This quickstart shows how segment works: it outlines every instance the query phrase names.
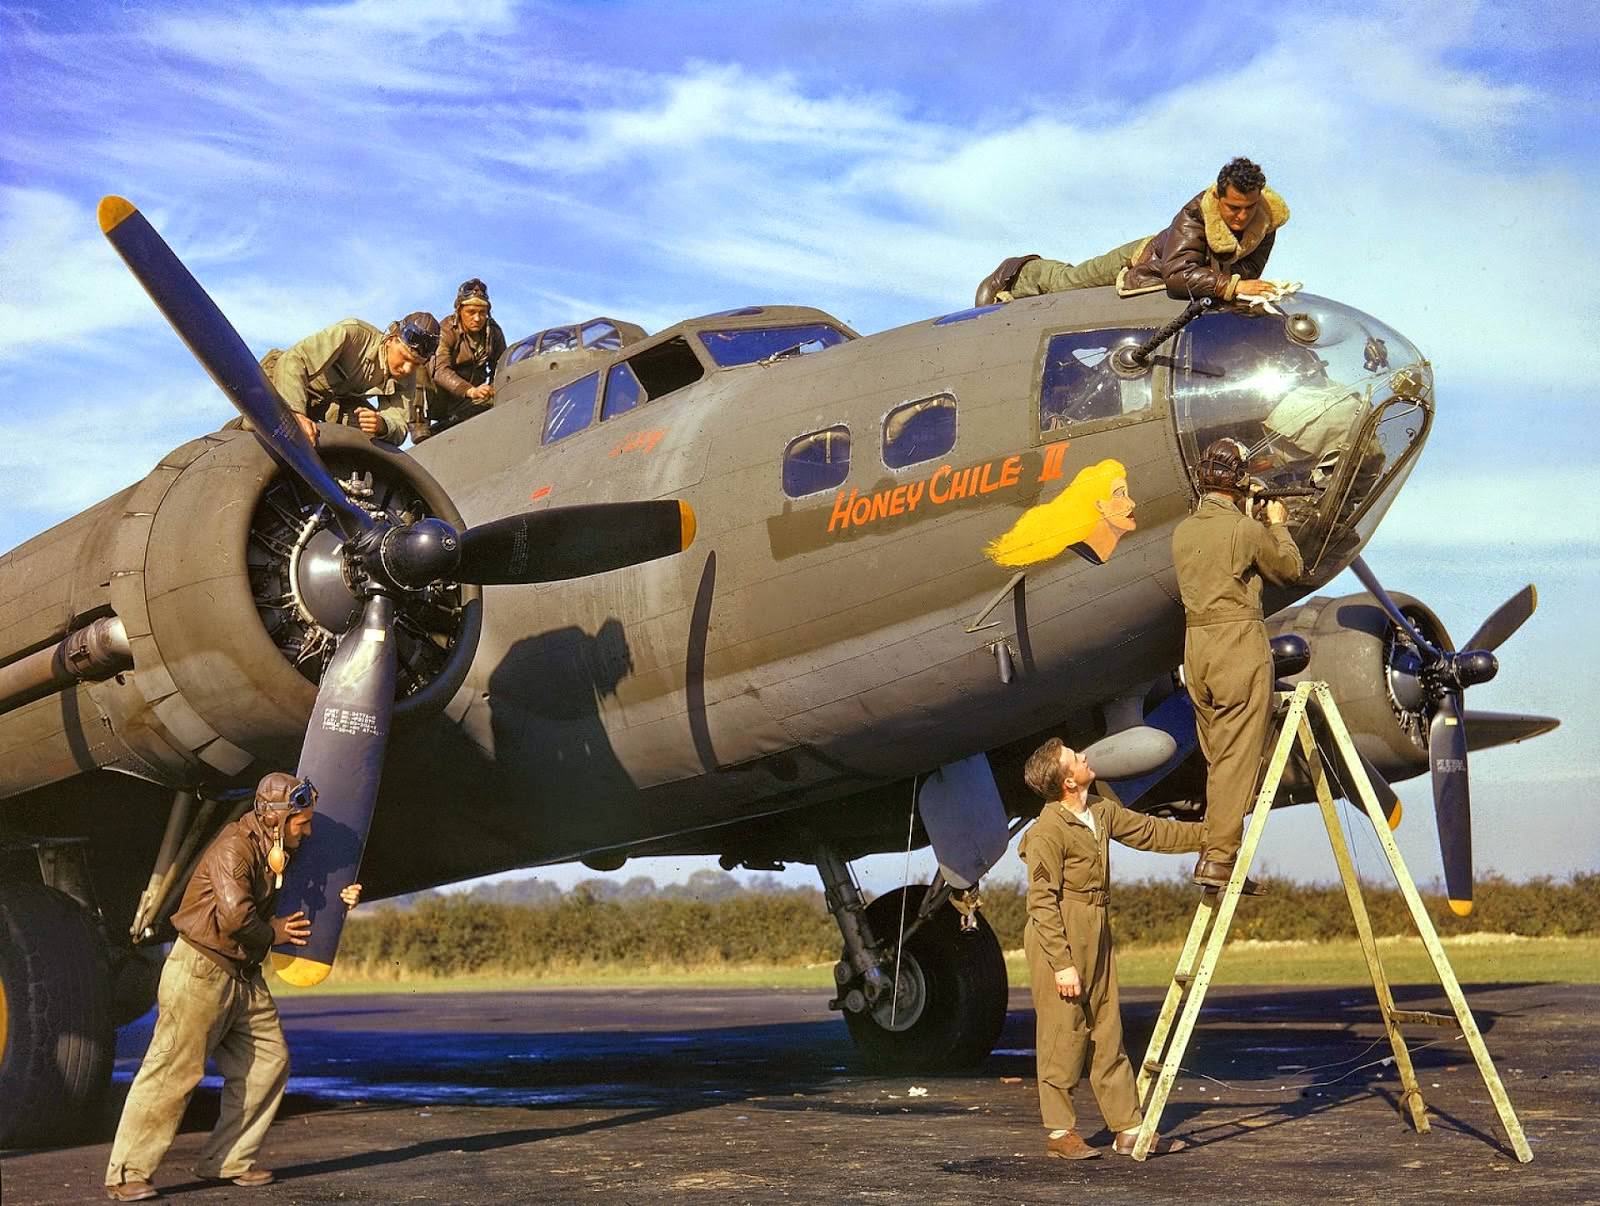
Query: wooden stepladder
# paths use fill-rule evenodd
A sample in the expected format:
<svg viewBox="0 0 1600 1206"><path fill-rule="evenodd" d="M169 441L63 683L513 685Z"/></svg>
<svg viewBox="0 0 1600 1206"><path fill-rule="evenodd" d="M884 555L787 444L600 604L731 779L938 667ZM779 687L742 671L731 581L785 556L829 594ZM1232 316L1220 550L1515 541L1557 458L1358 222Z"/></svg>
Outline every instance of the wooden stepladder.
<svg viewBox="0 0 1600 1206"><path fill-rule="evenodd" d="M1426 1109L1401 1028L1404 1023L1451 1026L1452 1019L1444 1015L1397 1009L1382 966L1354 866L1336 814L1328 773L1310 724L1309 707L1315 702L1380 841L1433 967L1454 1011L1454 1022L1467 1042L1518 1161L1528 1163L1532 1153L1434 927L1405 864L1326 683L1306 681L1279 699L1288 702L1230 881L1223 890L1206 889L1179 958L1136 1082L1145 1117L1133 1151L1134 1159L1145 1160L1154 1141L1164 1109L1227 937L1249 868L1296 740L1304 754L1361 943L1402 1086L1401 1107L1420 1134L1429 1131Z"/></svg>

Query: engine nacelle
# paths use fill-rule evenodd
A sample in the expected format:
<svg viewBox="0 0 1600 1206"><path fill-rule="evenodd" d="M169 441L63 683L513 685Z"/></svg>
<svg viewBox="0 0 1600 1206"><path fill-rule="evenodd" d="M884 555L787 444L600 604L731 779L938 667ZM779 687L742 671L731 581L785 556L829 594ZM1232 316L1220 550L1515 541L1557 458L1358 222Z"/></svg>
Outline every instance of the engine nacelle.
<svg viewBox="0 0 1600 1206"><path fill-rule="evenodd" d="M1427 725L1411 647L1380 607L1366 593L1339 597L1315 596L1274 616L1268 624L1271 636L1294 632L1310 643L1311 659L1303 671L1282 681L1320 680L1328 683L1357 747L1391 783L1428 771ZM1410 595L1394 594L1393 598L1426 639L1445 649L1453 648L1441 621L1431 610Z"/></svg>
<svg viewBox="0 0 1600 1206"><path fill-rule="evenodd" d="M0 797L13 795L102 766L171 786L223 781L245 774L259 758L282 764L297 752L334 639L311 615L297 571L302 550L328 528L324 509L311 493L284 475L250 433L225 430L194 440L171 453L142 481L17 549L0 564L0 664L26 655L101 616L118 616L127 632L134 667L105 681L87 683L0 716L0 747L23 752L0 768ZM482 626L479 588L450 586L419 591L399 601L397 722L442 708L463 682ZM458 526L462 519L442 487L413 459L342 426L321 430L320 450L330 469L361 506L415 519L431 514ZM34 606L10 623L4 600L30 599Z"/></svg>

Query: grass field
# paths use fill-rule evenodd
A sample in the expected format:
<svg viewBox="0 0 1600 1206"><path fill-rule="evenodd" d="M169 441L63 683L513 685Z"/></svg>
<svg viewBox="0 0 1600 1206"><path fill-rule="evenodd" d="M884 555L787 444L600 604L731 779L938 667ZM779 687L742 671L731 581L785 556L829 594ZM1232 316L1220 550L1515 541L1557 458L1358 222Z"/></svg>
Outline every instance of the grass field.
<svg viewBox="0 0 1600 1206"><path fill-rule="evenodd" d="M520 974L393 978L356 976L337 969L326 983L315 989L297 989L274 979L272 989L278 994L502 991L569 987L784 988L832 990L832 963L803 966L743 967L721 965L702 969L615 966L579 968L548 975ZM1476 934L1446 941L1446 950L1461 982L1531 982L1600 983L1600 937L1538 938ZM1356 985L1369 982L1359 943L1353 939L1333 942L1233 942L1223 954L1214 984ZM1119 980L1124 987L1164 987L1171 975L1180 948L1163 945L1119 949ZM1395 984L1435 982L1432 969L1419 939L1380 938L1379 949L1389 980ZM1027 986L1027 965L1020 952L1009 952L1007 960L1012 986Z"/></svg>

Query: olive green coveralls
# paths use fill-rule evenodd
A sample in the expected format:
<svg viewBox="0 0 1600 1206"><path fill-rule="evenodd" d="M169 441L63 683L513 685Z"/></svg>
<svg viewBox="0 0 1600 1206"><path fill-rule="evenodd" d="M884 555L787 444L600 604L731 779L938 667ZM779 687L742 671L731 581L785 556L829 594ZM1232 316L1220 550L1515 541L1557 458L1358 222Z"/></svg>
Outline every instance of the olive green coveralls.
<svg viewBox="0 0 1600 1206"><path fill-rule="evenodd" d="M1231 864L1241 844L1243 821L1256 789L1269 737L1274 677L1261 604L1262 580L1285 586L1304 571L1301 555L1285 525L1268 525L1245 516L1228 497L1207 493L1193 514L1178 524L1171 543L1180 593L1186 614L1184 674L1195 713L1199 742L1208 765L1204 859Z"/></svg>
<svg viewBox="0 0 1600 1206"><path fill-rule="evenodd" d="M317 421L355 425L355 411L366 396L379 396L384 432L378 437L397 445L404 442L413 413L419 411L416 376L396 380L389 374L383 349L385 334L362 320L347 317L283 350L273 349L261 360L262 368L289 409Z"/></svg>
<svg viewBox="0 0 1600 1206"><path fill-rule="evenodd" d="M1147 237L1132 241L1077 265L1042 258L1031 260L1021 268L1009 292L1014 299L1079 289L1115 285L1119 272L1129 264L1140 249L1151 240Z"/></svg>
<svg viewBox="0 0 1600 1206"><path fill-rule="evenodd" d="M1142 1121L1131 1064L1124 1049L1113 942L1106 908L1109 889L1109 842L1111 838L1137 849L1177 853L1200 849L1202 824L1148 817L1091 794L1087 805L1096 825L1093 830L1058 801L1047 804L1018 846L1028 874L1027 913L1024 941L1037 1024L1036 1045L1038 1087L1043 1125L1050 1130L1074 1130L1077 1119L1070 1096L1087 1066L1092 1090L1108 1129L1118 1132L1138 1127ZM1077 968L1083 989L1077 1000L1065 1001L1057 992L1054 975L1070 966Z"/></svg>

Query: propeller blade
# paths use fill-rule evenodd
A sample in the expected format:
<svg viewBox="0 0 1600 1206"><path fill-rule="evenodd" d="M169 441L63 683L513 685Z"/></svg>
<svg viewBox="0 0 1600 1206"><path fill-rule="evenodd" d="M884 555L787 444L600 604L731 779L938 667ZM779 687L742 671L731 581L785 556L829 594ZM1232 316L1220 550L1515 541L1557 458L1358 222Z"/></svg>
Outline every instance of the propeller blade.
<svg viewBox="0 0 1600 1206"><path fill-rule="evenodd" d="M259 442L281 467L299 477L330 507L341 531L348 539L372 527L374 521L348 499L315 452L291 411L279 398L249 348L219 308L137 208L121 197L105 196L98 205L100 229L154 303L231 403L249 421Z"/></svg>
<svg viewBox="0 0 1600 1206"><path fill-rule="evenodd" d="M1368 591L1392 620L1413 642L1418 648L1435 661L1440 655L1440 651L1426 641L1392 599L1362 558L1358 556L1351 563L1350 567Z"/></svg>
<svg viewBox="0 0 1600 1206"><path fill-rule="evenodd" d="M1378 769L1366 756L1358 751L1358 757L1391 830L1398 829L1402 816L1401 802L1397 794Z"/></svg>
<svg viewBox="0 0 1600 1206"><path fill-rule="evenodd" d="M696 518L688 504L677 500L579 505L520 514L473 527L462 533L460 563L453 576L459 581L484 585L537 583L564 580L604 572L681 552L694 541Z"/></svg>
<svg viewBox="0 0 1600 1206"><path fill-rule="evenodd" d="M1530 584L1506 601L1490 616L1461 648L1471 650L1483 649L1491 651L1497 648L1513 635L1533 614L1537 606L1537 588Z"/></svg>
<svg viewBox="0 0 1600 1206"><path fill-rule="evenodd" d="M319 983L331 972L347 910L338 894L355 882L377 798L391 720L397 660L393 630L394 602L385 595L368 598L360 623L344 635L321 683L302 752L297 774L310 779L319 792L312 832L292 858L275 909L281 917L302 909L313 926L307 946L279 945L272 950L276 974L292 984L308 987Z"/></svg>
<svg viewBox="0 0 1600 1206"><path fill-rule="evenodd" d="M1461 716L1460 693L1452 692L1443 697L1429 725L1429 752L1435 809L1447 894L1451 909L1458 915L1466 917L1472 910L1473 880L1466 729Z"/></svg>

